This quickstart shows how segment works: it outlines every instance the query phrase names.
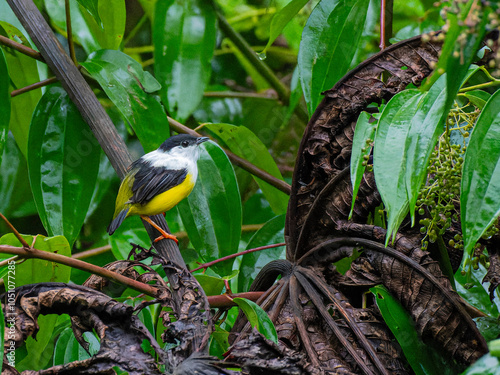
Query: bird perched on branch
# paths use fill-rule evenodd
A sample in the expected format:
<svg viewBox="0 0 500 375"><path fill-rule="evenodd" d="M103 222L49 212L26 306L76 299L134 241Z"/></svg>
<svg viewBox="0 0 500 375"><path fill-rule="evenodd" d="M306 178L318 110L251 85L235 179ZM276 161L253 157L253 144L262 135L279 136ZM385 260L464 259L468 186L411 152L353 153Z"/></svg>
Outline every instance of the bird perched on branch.
<svg viewBox="0 0 500 375"><path fill-rule="evenodd" d="M190 194L195 185L198 173L197 162L200 152L199 145L209 139L205 137L196 137L185 134L181 134L170 137L157 149L143 156L131 164L121 183L116 201L114 216L107 230L111 236L127 216L140 215L142 219L148 222L160 232L161 236L155 239L155 242L163 238L168 238L178 242L176 237L168 233L152 221L149 217L169 210Z"/></svg>

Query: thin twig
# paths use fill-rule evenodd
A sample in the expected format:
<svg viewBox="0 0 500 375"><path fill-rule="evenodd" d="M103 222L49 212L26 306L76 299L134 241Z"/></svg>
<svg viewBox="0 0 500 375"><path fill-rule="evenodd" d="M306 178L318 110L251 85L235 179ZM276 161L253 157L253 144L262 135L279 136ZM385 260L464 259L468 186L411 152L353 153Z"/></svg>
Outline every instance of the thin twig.
<svg viewBox="0 0 500 375"><path fill-rule="evenodd" d="M223 261L231 259L250 253L265 250L270 248L274 248L287 245L284 243L277 243L279 244L275 244L263 246L247 250L237 253L226 256L204 264L190 271L194 272L201 269L205 269L213 265Z"/></svg>
<svg viewBox="0 0 500 375"><path fill-rule="evenodd" d="M76 57L74 43L72 33L72 27L70 11L70 5L69 0L65 0L65 5L66 25L67 37L70 55L71 59L75 65L79 65L78 64Z"/></svg>
<svg viewBox="0 0 500 375"><path fill-rule="evenodd" d="M44 60L41 54L37 51L20 43L18 43L4 36L0 35L0 43L12 48L19 52L39 61L44 62Z"/></svg>
<svg viewBox="0 0 500 375"><path fill-rule="evenodd" d="M393 0L381 0L380 28L380 45L381 51L390 45L389 41L392 36L393 7Z"/></svg>
<svg viewBox="0 0 500 375"><path fill-rule="evenodd" d="M51 77L42 81L32 84L16 90L13 90L10 94L11 98L27 92L46 86L54 83L58 81L59 80L55 77Z"/></svg>
<svg viewBox="0 0 500 375"><path fill-rule="evenodd" d="M13 232L16 237L20 242L23 246L25 248L30 248L30 245L26 242L22 236L17 230L10 222L1 212L0 214L0 218L4 220L4 221L7 225Z"/></svg>
<svg viewBox="0 0 500 375"><path fill-rule="evenodd" d="M97 248L91 249L74 254L72 256L73 259L85 259L90 257L99 255L107 252L111 250L111 245L106 245Z"/></svg>
<svg viewBox="0 0 500 375"><path fill-rule="evenodd" d="M261 94L253 92L245 92L225 91L211 91L207 92L203 92L205 97L228 98L245 98L243 99L249 98L269 100L277 101L277 97L270 96L267 94Z"/></svg>
<svg viewBox="0 0 500 375"><path fill-rule="evenodd" d="M290 185L284 181L277 178L244 159L233 153L227 150L224 150L226 154L233 163L238 166L273 186L284 193L289 195L291 191ZM175 120L169 117L168 118L169 123L172 129L179 133L183 133L190 134L194 136L200 136L202 135Z"/></svg>
<svg viewBox="0 0 500 375"><path fill-rule="evenodd" d="M40 250L33 248L29 250L19 247L8 245L0 245L0 252L10 254L17 255L23 258L30 259L30 258L41 259L61 264L84 271L101 276L105 278L116 282L153 297L156 297L158 290L150 285L134 280L117 273L89 263L76 259L55 253Z"/></svg>

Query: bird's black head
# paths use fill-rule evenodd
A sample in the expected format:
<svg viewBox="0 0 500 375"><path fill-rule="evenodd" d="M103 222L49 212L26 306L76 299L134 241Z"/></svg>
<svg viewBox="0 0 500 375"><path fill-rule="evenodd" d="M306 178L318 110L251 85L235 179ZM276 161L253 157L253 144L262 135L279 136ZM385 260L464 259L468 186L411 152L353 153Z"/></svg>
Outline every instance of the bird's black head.
<svg viewBox="0 0 500 375"><path fill-rule="evenodd" d="M185 134L179 134L171 137L166 140L159 148L161 150L165 152L169 151L178 146L185 148L192 146L197 145L208 140L208 137L195 137L191 135Z"/></svg>

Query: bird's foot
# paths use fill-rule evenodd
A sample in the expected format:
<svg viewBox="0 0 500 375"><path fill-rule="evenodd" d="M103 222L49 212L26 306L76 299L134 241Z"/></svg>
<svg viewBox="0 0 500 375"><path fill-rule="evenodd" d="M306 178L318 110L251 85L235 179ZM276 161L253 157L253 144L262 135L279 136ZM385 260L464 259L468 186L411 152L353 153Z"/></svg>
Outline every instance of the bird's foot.
<svg viewBox="0 0 500 375"><path fill-rule="evenodd" d="M154 242L155 243L163 239L170 239L174 241L178 244L178 240L175 235L169 234L165 232L160 236L155 239Z"/></svg>

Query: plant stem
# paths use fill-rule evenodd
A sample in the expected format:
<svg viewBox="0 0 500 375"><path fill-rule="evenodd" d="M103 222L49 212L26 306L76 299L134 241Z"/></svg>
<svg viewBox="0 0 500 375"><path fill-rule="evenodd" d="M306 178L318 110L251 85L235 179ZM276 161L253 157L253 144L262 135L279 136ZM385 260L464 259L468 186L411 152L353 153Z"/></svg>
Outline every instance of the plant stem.
<svg viewBox="0 0 500 375"><path fill-rule="evenodd" d="M287 86L282 83L273 72L258 56L252 49L245 39L241 37L241 35L235 31L220 12L217 12L220 27L225 36L231 40L241 52L250 62L256 69L269 83L276 91L282 102L286 105L288 105L290 96L290 91Z"/></svg>
<svg viewBox="0 0 500 375"><path fill-rule="evenodd" d="M51 77L42 81L32 84L16 90L13 90L10 94L11 98L33 90L52 84L58 81L59 80L55 77Z"/></svg>
<svg viewBox="0 0 500 375"><path fill-rule="evenodd" d="M134 37L147 20L147 16L145 13L139 20L137 23L129 33L123 43L123 46L127 45L130 40Z"/></svg>
<svg viewBox="0 0 500 375"><path fill-rule="evenodd" d="M393 0L381 0L380 28L380 45L381 51L390 45L389 41L392 36L393 9Z"/></svg>
<svg viewBox="0 0 500 375"><path fill-rule="evenodd" d="M17 230L10 222L2 213L0 213L0 217L7 225L13 232L16 237L23 246L25 248L30 248L30 245L26 242L22 236Z"/></svg>
<svg viewBox="0 0 500 375"><path fill-rule="evenodd" d="M208 91L203 94L206 97L229 98L253 98L258 99L271 100L275 101L278 100L274 97L271 97L266 94L261 94L253 92L246 92L224 91Z"/></svg>
<svg viewBox="0 0 500 375"><path fill-rule="evenodd" d="M4 36L0 35L0 43L4 45L12 48L19 52L39 61L44 62L44 60L41 54L33 49L24 45L20 43L18 43Z"/></svg>
<svg viewBox="0 0 500 375"><path fill-rule="evenodd" d="M279 244L275 244L263 246L252 249L247 250L237 253L226 256L207 263L203 264L196 268L190 271L194 272L201 269L205 269L215 264L244 255L250 253L264 250L266 249L278 247L287 245L284 243L277 243Z"/></svg>
<svg viewBox="0 0 500 375"><path fill-rule="evenodd" d="M69 0L65 0L65 6L66 24L66 28L68 44L69 48L70 56L72 60L75 65L79 65L78 64L76 57L73 38L72 33L72 28L70 12L70 7Z"/></svg>
<svg viewBox="0 0 500 375"><path fill-rule="evenodd" d="M37 259L41 259L61 264L84 271L101 276L105 278L119 283L145 294L154 297L156 297L158 290L150 285L134 280L117 273L89 263L76 259L58 254L40 250L33 248L27 249L20 247L5 245L0 245L0 252L15 255L27 259L33 258Z"/></svg>

